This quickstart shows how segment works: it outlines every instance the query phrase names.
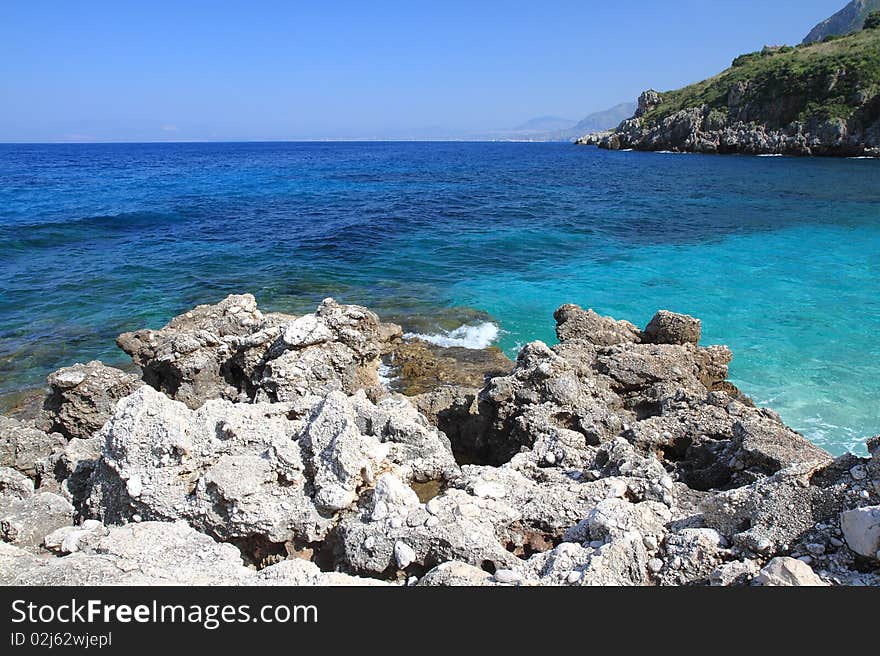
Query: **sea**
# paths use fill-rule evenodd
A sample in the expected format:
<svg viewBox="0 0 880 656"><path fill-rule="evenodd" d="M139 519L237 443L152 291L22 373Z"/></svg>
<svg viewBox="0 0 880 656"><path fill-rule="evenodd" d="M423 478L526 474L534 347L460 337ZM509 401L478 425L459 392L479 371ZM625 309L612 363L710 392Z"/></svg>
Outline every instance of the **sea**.
<svg viewBox="0 0 880 656"><path fill-rule="evenodd" d="M59 367L96 358L117 366L129 361L113 341L122 331L160 326L196 304L217 302L228 294L251 292L263 310L305 313L326 297L363 305L438 344L480 348L496 344L512 357L529 340L555 341L553 310L570 302L643 326L661 308L702 318L704 344L727 344L734 353L730 379L757 402L776 410L788 424L833 453L865 452L864 439L880 432L880 160L690 155L669 153L611 152L561 143L327 142L313 143L0 144L0 396L7 407L24 391L42 386L48 373Z"/></svg>

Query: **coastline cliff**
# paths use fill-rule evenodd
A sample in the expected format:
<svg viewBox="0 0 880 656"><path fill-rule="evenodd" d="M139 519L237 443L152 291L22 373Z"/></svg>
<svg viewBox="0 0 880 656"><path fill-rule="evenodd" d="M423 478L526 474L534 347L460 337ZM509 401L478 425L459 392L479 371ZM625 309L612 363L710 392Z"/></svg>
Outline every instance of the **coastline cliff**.
<svg viewBox="0 0 880 656"><path fill-rule="evenodd" d="M766 47L761 51L737 57L730 68L716 76L681 89L662 93L650 90L641 95L636 113L612 131L587 135L576 141L580 145L593 145L612 150L674 151L678 152L880 157L880 29L874 27L841 37L831 37L822 42L796 46Z"/></svg>

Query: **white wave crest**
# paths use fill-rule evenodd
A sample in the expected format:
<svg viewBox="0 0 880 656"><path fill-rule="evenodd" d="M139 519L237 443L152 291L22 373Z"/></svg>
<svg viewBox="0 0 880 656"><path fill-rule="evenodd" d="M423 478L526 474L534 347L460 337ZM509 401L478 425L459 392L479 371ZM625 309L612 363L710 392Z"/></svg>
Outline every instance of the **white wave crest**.
<svg viewBox="0 0 880 656"><path fill-rule="evenodd" d="M756 156L758 157L783 157L784 155L780 153L764 153L766 154L760 154Z"/></svg>
<svg viewBox="0 0 880 656"><path fill-rule="evenodd" d="M490 322L484 322L476 325L463 325L450 331L436 334L406 333L403 337L410 338L416 338L443 347L461 347L471 349L483 349L488 347L497 339L500 332L498 326Z"/></svg>

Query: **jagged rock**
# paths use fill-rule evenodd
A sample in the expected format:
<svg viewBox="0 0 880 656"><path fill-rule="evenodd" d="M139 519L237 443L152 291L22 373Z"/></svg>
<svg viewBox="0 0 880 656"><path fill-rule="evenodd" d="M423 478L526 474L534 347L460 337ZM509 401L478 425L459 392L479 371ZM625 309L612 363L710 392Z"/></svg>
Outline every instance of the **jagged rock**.
<svg viewBox="0 0 880 656"><path fill-rule="evenodd" d="M665 585L707 584L711 576L723 559L724 538L715 530L708 528L686 528L669 536L666 541L664 566L658 574L658 579Z"/></svg>
<svg viewBox="0 0 880 656"><path fill-rule="evenodd" d="M60 527L73 524L74 510L72 505L60 496L44 491L20 498L6 496L0 498L0 539L6 542L29 547L38 547L45 536Z"/></svg>
<svg viewBox="0 0 880 656"><path fill-rule="evenodd" d="M144 384L137 376L109 367L98 361L92 361L86 364L78 364L60 369L49 375L47 380L50 387L50 393L44 404L46 428L47 432L57 432L69 439L78 438L85 439L90 437L101 428L113 413L117 402Z"/></svg>
<svg viewBox="0 0 880 656"><path fill-rule="evenodd" d="M386 341L397 339L401 332L399 326L381 323L375 314L360 306L338 304L332 299L325 299L314 313L297 318L285 314L260 312L252 295L232 295L215 305L203 305L175 318L159 331L147 330L122 334L116 342L142 367L144 381L194 409L209 399L273 401L290 401L313 394L322 395L330 391L343 391L350 394L358 389L379 390L378 374L379 356L386 348Z"/></svg>
<svg viewBox="0 0 880 656"><path fill-rule="evenodd" d="M639 97L637 110L635 115L638 117L642 116L659 106L662 101L661 95L652 89L644 91Z"/></svg>
<svg viewBox="0 0 880 656"><path fill-rule="evenodd" d="M5 497L22 500L34 494L34 485L32 480L23 474L14 469L7 467L0 467L0 498Z"/></svg>
<svg viewBox="0 0 880 656"><path fill-rule="evenodd" d="M410 401L424 417L446 435L457 460L463 463L469 463L486 459L490 450L487 440L490 430L491 420L488 414L481 413L479 399L480 389L444 385L426 393L411 397Z"/></svg>
<svg viewBox="0 0 880 656"><path fill-rule="evenodd" d="M559 307L554 314L557 324L556 332L559 340L563 342L571 340L583 340L598 346L607 346L615 344L635 342L641 341L641 332L632 324L626 321L617 321L609 317L602 317L590 309L585 311L577 305L570 304Z"/></svg>
<svg viewBox="0 0 880 656"><path fill-rule="evenodd" d="M649 584L647 565L648 555L642 539L638 534L627 534L622 537L600 547L593 552L588 563L584 569L579 584L585 586L640 586Z"/></svg>
<svg viewBox="0 0 880 656"><path fill-rule="evenodd" d="M846 503L846 489L841 483L821 484L823 464L809 462L792 465L767 478L763 478L748 486L736 488L710 496L704 502L704 517L707 525L732 538L735 543L756 553L769 554L784 549L820 522L825 522L836 515Z"/></svg>
<svg viewBox="0 0 880 656"><path fill-rule="evenodd" d="M402 342L399 327L382 323L367 309L328 301L305 317L262 316L246 295L201 308L130 340L149 382L179 399L144 384L122 398L95 437L69 440L1 419L7 461L18 462L38 484L10 469L0 469L0 529L27 549L0 544L0 581L71 584L183 582L246 585L310 584L338 585L394 580L423 585L745 585L757 576L759 565L784 555L808 560L832 584L880 584L838 526L838 517L867 514L880 499L880 439L869 440L870 460L847 455L835 460L784 425L774 412L756 408L725 380L731 355L726 347L699 347L699 320L660 311L645 330L569 305L556 312L560 343L551 348L539 341L524 346L512 370L487 381L458 378L475 386L446 385L409 398L375 385L380 354L388 357ZM82 395L60 405L69 435L98 420L84 411L94 394L96 412L108 412L113 401L100 367L89 364L61 376L61 390ZM803 574L784 562L766 567L760 581L789 580ZM243 566L242 556L262 570Z"/></svg>
<svg viewBox="0 0 880 656"><path fill-rule="evenodd" d="M145 385L123 401L99 435L104 442L103 454L92 477L89 504L92 515L110 522L130 520L136 515L147 520L172 521L185 518L196 529L227 539L263 536L276 543L297 537L310 542L325 532L328 522L320 516L306 489L308 482L298 437L314 404L235 404L220 400L209 401L194 411Z"/></svg>
<svg viewBox="0 0 880 656"><path fill-rule="evenodd" d="M355 577L339 572L322 572L315 563L295 558L286 560L263 569L245 579L244 585L302 586L379 586L388 585L384 582L375 579Z"/></svg>
<svg viewBox="0 0 880 656"><path fill-rule="evenodd" d="M584 573L589 570L592 557L596 553L595 549L568 542L564 542L551 550L534 555L525 562L523 567L527 580L536 582L542 585L567 585L582 584L584 579Z"/></svg>
<svg viewBox="0 0 880 656"><path fill-rule="evenodd" d="M264 315L258 310L255 298L249 294L229 296L216 305L201 305L173 319L160 330L142 330L120 335L116 343L143 369L143 378L146 383L193 408L199 407L208 399L217 398L236 399L241 391L230 379L246 379L251 372L242 371L242 364L253 362L254 358L245 356L245 352L255 351L262 355L279 336L285 324L293 318L285 315Z"/></svg>
<svg viewBox="0 0 880 656"><path fill-rule="evenodd" d="M666 532L665 523L671 519L671 513L667 507L662 504L651 501L635 504L623 499L606 499L597 504L586 518L591 539L606 542L622 537L628 533L636 532L643 538L651 536L661 541Z"/></svg>
<svg viewBox="0 0 880 656"><path fill-rule="evenodd" d="M363 434L375 437L388 447L387 458L397 465L397 473L407 481L423 482L446 480L458 471L449 440L416 411L405 397L394 395L384 398L375 404L367 398L366 393L362 390L349 397L355 413L358 426Z"/></svg>
<svg viewBox="0 0 880 656"><path fill-rule="evenodd" d="M387 444L383 444L373 435L362 435L358 426L355 410L346 396L338 392L331 392L316 408L303 435L303 444L310 460L315 491L314 500L319 510L334 512L350 506L357 498L357 491L359 487L373 483L390 449Z"/></svg>
<svg viewBox="0 0 880 656"><path fill-rule="evenodd" d="M276 543L294 539L311 542L323 536L332 524L331 514L353 504L363 490L373 485L382 471L393 468L406 480L424 481L453 474L457 469L448 442L403 399L388 398L375 405L361 392L352 398L333 391L324 398L310 397L294 403L235 404L213 399L194 411L146 386L120 402L116 413L99 435L104 441L103 455L91 479L90 513L110 521L131 520L136 514L144 519L170 520L185 519L194 527L227 540L261 536Z"/></svg>
<svg viewBox="0 0 880 656"><path fill-rule="evenodd" d="M429 503L410 510L392 508L386 517L374 522L372 509L369 504L360 512L343 519L328 539L333 546L337 564L345 570L355 574L388 577L398 570L398 563L395 557L395 545L399 542L407 544L408 567L416 567L423 572L446 561L457 560L492 571L518 566L519 560L502 546L499 527L506 527L518 518L518 514L502 500L476 498L460 490L451 490L444 494L431 499Z"/></svg>
<svg viewBox="0 0 880 656"><path fill-rule="evenodd" d="M492 422L491 431L486 439L488 453L484 457L487 462L504 462L523 447L530 448L541 435L558 444L558 452L549 444L552 463L576 465L589 456L590 448L596 446L620 429L623 420L613 411L621 406L620 400L612 391L606 380L585 373L584 363L579 360L574 363L542 342L532 342L521 349L514 370L510 376L492 379L481 397L486 403L485 412ZM566 461L567 456L574 457L573 463Z"/></svg>
<svg viewBox="0 0 880 656"><path fill-rule="evenodd" d="M645 329L644 336L648 342L659 344L676 344L680 345L689 344L698 345L701 334L701 321L688 315L674 313L664 310L660 310L654 316Z"/></svg>
<svg viewBox="0 0 880 656"><path fill-rule="evenodd" d="M754 580L754 584L764 586L828 586L825 582L815 574L809 565L799 560L788 557L775 557L764 567L760 571Z"/></svg>
<svg viewBox="0 0 880 656"><path fill-rule="evenodd" d="M102 439L96 436L88 439L74 439L67 443L61 450L57 450L50 456L41 461L37 466L41 482L40 489L59 493L76 507L78 514L83 514L86 500L90 492L89 481L101 455Z"/></svg>
<svg viewBox="0 0 880 656"><path fill-rule="evenodd" d="M379 357L387 348L385 340L395 338L401 332L398 326L391 324L382 324L376 315L365 308L354 305L341 305L328 298L321 303L314 314L301 317L286 327L285 332L269 351L260 377L255 382L257 400L284 401L294 400L308 394L322 395L332 391L340 391L351 394L360 389L368 390L379 396L380 387L378 375Z"/></svg>
<svg viewBox="0 0 880 656"><path fill-rule="evenodd" d="M76 536L73 552L62 558L42 558L24 550L0 543L0 583L7 585L84 586L131 585L210 585L214 586L313 585L383 585L380 581L356 578L340 573L323 573L315 564L299 559L286 560L263 569L258 572L244 566L241 555L233 545L219 543L181 522L144 522L117 527L90 526L88 530L74 529L67 532L63 543L68 543Z"/></svg>
<svg viewBox="0 0 880 656"><path fill-rule="evenodd" d="M880 505L875 506L861 507L843 512L840 516L840 525L848 547L856 553L864 557L880 560Z"/></svg>
<svg viewBox="0 0 880 656"><path fill-rule="evenodd" d="M23 424L11 418L0 415L0 466L13 468L33 479L38 478L37 463L51 454L57 449L63 448L66 442L59 433L46 433L38 429Z"/></svg>

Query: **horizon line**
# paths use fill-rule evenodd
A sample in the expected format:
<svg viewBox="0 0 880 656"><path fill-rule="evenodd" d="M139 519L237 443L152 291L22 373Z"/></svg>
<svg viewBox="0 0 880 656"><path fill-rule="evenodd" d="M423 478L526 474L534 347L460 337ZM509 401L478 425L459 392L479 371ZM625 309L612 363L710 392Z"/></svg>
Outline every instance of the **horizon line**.
<svg viewBox="0 0 880 656"><path fill-rule="evenodd" d="M167 140L128 140L84 141L8 141L0 140L0 145L149 145L172 144L249 143L540 143L573 144L575 140L541 140L519 139L477 139L449 138L426 139L410 138L324 138L308 139L263 139Z"/></svg>

